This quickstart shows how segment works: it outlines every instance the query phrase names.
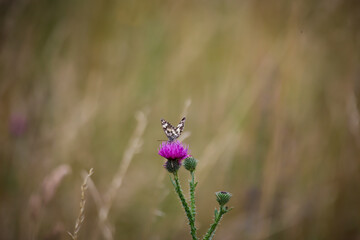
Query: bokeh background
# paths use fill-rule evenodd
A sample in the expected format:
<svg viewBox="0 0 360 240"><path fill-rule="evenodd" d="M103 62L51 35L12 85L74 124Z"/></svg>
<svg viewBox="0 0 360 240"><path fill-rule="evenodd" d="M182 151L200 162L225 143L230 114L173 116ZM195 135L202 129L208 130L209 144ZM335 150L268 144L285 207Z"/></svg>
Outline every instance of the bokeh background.
<svg viewBox="0 0 360 240"><path fill-rule="evenodd" d="M89 169L94 167L94 174L88 184L85 218L78 239L114 239L135 240L191 239L185 216L157 152L161 140L166 139L160 124L161 117L176 125L184 115L187 119L182 141L189 145L193 156L199 160L197 175L197 224L200 236L205 233L211 222L216 204L214 192L224 190L234 193L230 203L235 209L225 216L216 233L215 239L227 240L294 239L360 239L360 133L359 128L360 58L360 3L354 0L290 1L285 0L201 1L124 1L66 0L58 1L2 0L0 7L0 239L70 239L67 233L73 231L78 212L83 179ZM188 188L188 173L181 168L180 177L185 193Z"/></svg>

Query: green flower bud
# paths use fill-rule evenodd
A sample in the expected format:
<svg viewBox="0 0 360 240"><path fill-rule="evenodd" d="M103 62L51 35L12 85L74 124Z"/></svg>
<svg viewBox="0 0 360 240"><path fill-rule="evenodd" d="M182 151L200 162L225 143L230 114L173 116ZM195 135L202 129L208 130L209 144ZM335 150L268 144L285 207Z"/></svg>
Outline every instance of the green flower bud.
<svg viewBox="0 0 360 240"><path fill-rule="evenodd" d="M173 173L177 172L181 166L181 162L180 162L177 160L169 160L163 165L168 172Z"/></svg>
<svg viewBox="0 0 360 240"><path fill-rule="evenodd" d="M228 192L222 191L220 191L215 193L217 199L216 199L221 206L223 206L229 201L232 196L232 194Z"/></svg>
<svg viewBox="0 0 360 240"><path fill-rule="evenodd" d="M185 169L186 169L191 172L192 172L196 169L197 163L198 162L195 158L191 157L189 157L184 160L184 165Z"/></svg>

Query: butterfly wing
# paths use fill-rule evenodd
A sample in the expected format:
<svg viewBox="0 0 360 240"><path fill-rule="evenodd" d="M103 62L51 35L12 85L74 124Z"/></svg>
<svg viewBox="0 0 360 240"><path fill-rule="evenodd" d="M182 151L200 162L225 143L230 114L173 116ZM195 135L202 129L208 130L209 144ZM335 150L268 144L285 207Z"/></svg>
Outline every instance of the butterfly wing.
<svg viewBox="0 0 360 240"><path fill-rule="evenodd" d="M181 134L184 128L185 125L185 121L186 119L187 118L183 117L180 122L175 129L175 131L178 136L178 138Z"/></svg>
<svg viewBox="0 0 360 240"><path fill-rule="evenodd" d="M174 128L170 123L163 119L161 119L161 121L162 127L166 136L168 137L169 141L172 141L176 139L176 136L174 136L174 134L176 135L176 133Z"/></svg>

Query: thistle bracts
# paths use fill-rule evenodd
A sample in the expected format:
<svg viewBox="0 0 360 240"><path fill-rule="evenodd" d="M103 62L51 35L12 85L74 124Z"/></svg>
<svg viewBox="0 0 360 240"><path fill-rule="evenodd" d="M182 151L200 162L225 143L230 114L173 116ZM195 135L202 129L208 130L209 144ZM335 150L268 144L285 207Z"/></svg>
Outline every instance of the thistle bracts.
<svg viewBox="0 0 360 240"><path fill-rule="evenodd" d="M191 173L195 171L197 164L198 161L194 158L191 156L189 157L187 157L184 161L184 165L185 169L191 172Z"/></svg>
<svg viewBox="0 0 360 240"><path fill-rule="evenodd" d="M164 165L163 165L166 170L170 173L176 173L179 169L181 166L181 162L180 162L176 160L170 160L166 161Z"/></svg>
<svg viewBox="0 0 360 240"><path fill-rule="evenodd" d="M232 196L232 194L228 192L222 191L220 191L215 193L216 197L216 199L218 202L220 206L224 206L230 199Z"/></svg>

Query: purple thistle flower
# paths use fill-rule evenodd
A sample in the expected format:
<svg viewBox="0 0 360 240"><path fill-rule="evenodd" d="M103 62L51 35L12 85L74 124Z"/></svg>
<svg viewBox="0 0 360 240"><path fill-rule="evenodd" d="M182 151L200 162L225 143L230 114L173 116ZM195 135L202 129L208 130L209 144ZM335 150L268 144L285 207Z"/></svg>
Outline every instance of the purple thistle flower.
<svg viewBox="0 0 360 240"><path fill-rule="evenodd" d="M182 160L189 156L188 151L189 151L187 146L184 146L181 142L177 141L173 141L175 142L163 142L160 146L158 153L161 156L169 160L177 160L180 164Z"/></svg>
<svg viewBox="0 0 360 240"><path fill-rule="evenodd" d="M174 173L178 171L182 164L182 160L188 157L188 147L183 145L181 142L175 141L173 142L163 142L160 146L158 153L161 156L167 159L166 163L163 165L170 173Z"/></svg>

